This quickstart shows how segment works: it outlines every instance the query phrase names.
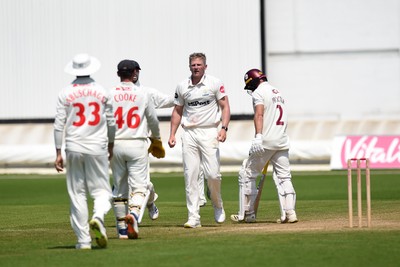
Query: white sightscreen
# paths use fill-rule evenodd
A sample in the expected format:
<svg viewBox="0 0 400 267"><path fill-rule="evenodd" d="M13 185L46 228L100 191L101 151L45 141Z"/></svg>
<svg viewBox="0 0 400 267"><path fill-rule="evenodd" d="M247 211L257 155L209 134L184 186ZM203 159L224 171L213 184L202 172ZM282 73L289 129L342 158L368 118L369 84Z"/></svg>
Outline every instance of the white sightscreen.
<svg viewBox="0 0 400 267"><path fill-rule="evenodd" d="M165 93L173 94L176 84L190 74L188 67L188 55L193 52L204 52L208 57L208 72L224 81L230 99L232 114L252 114L251 101L243 90L243 75L250 68L261 68L260 13L259 0L56 0L0 0L0 86L2 94L0 101L0 119L50 118L54 116L55 102L58 91L74 78L63 72L64 65L77 53L85 52L95 55L102 63L102 69L92 77L108 88L117 82L116 66L121 59L129 58L137 60L142 68L140 81ZM271 83L281 89L288 103L290 118L303 117L341 118L348 117L400 117L400 0L265 0L267 51L267 74ZM170 115L171 109L158 111L160 115Z"/></svg>
<svg viewBox="0 0 400 267"><path fill-rule="evenodd" d="M203 52L207 55L208 73L223 80L230 98L233 114L252 113L251 104L249 98L243 105L243 97L247 97L243 89L243 77L248 68L260 67L259 0L171 0L167 1L141 0L0 0L0 74L0 86L2 93L0 100L0 119L50 118L54 116L57 92L74 78L63 72L64 66L77 53L86 52L99 58L102 64L100 71L94 74L93 78L107 88L117 83L116 66L120 60L128 58L136 60L140 63L142 70L140 79L143 85L153 87L165 93L173 94L177 83L189 76L188 57L192 52ZM170 115L171 109L158 111L160 115Z"/></svg>

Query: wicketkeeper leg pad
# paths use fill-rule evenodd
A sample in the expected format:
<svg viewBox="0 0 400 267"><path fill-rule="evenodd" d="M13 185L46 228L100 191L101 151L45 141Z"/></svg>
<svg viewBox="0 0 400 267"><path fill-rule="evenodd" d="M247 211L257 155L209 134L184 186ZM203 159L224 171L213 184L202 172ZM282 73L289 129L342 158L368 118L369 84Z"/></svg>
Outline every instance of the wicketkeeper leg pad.
<svg viewBox="0 0 400 267"><path fill-rule="evenodd" d="M150 190L147 189L144 193L140 192L131 193L131 195L129 205L129 212L132 213L136 214L138 217L138 223L140 224L144 214L145 208L149 199L150 195Z"/></svg>
<svg viewBox="0 0 400 267"><path fill-rule="evenodd" d="M117 233L119 234L122 232L119 230L127 229L126 223L125 222L125 218L128 212L128 203L127 205L128 200L123 198L114 198L113 201L114 212L116 219Z"/></svg>

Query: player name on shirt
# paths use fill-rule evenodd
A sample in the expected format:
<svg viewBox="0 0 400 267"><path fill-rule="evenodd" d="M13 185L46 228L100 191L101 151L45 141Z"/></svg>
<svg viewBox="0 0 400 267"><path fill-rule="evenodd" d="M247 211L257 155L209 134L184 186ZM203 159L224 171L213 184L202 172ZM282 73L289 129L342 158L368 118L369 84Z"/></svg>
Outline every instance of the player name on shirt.
<svg viewBox="0 0 400 267"><path fill-rule="evenodd" d="M284 98L282 96L278 96L276 97L272 97L272 102L275 103L283 103L284 105L285 101Z"/></svg>
<svg viewBox="0 0 400 267"><path fill-rule="evenodd" d="M74 91L70 94L67 96L66 101L69 103L71 103L80 98L85 97L93 97L99 99L103 104L105 101L105 95L104 97L103 93L99 92L94 88L91 88L90 85L87 87L83 87L79 89ZM76 85L73 86L76 87Z"/></svg>
<svg viewBox="0 0 400 267"><path fill-rule="evenodd" d="M135 102L137 97L137 95L132 93L124 92L125 93L121 93L114 95L114 101L117 102L126 101Z"/></svg>

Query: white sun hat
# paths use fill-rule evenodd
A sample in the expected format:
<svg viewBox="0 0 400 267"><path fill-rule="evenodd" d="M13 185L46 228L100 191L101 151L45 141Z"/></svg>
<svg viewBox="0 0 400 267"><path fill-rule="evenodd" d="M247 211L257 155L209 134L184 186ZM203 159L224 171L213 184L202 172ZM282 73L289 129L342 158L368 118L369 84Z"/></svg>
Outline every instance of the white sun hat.
<svg viewBox="0 0 400 267"><path fill-rule="evenodd" d="M81 53L74 56L73 60L71 61L65 66L64 71L69 74L76 76L88 76L94 73L99 69L101 65L99 60L97 58L90 56L89 55L85 53Z"/></svg>

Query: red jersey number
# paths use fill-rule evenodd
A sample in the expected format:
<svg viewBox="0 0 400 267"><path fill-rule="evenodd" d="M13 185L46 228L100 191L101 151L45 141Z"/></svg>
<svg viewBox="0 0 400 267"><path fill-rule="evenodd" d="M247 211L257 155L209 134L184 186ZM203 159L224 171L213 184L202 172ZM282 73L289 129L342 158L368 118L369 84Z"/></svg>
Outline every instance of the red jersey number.
<svg viewBox="0 0 400 267"><path fill-rule="evenodd" d="M98 103L96 102L91 102L87 105L89 106L88 108L92 110L91 115L90 119L89 117L88 125L93 126L95 126L99 124L100 120L100 116L99 111L100 113L100 107ZM78 117L78 121L75 121L71 124L74 126L79 127L85 124L87 118L85 116L85 106L81 103L74 103L72 107L77 108L76 117Z"/></svg>
<svg viewBox="0 0 400 267"><path fill-rule="evenodd" d="M134 112L138 110L138 107L133 107L129 109L126 116L126 124L128 127L129 128L133 129L138 127L140 124L141 119L139 115ZM122 128L125 123L124 116L123 107L118 107L114 114L114 116L116 119L116 123L119 129Z"/></svg>

